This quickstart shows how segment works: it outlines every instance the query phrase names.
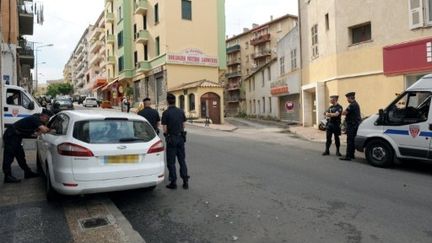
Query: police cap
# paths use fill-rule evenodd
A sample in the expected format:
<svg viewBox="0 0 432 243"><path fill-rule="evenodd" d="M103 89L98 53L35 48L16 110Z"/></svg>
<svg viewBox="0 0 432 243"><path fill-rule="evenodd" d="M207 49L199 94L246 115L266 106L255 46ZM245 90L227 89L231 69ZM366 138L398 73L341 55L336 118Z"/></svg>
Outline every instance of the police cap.
<svg viewBox="0 0 432 243"><path fill-rule="evenodd" d="M345 95L347 97L355 97L356 92L355 94L355 92L350 92Z"/></svg>
<svg viewBox="0 0 432 243"><path fill-rule="evenodd" d="M50 117L54 115L54 113L49 110L44 108L41 113L42 115L46 115L46 116Z"/></svg>
<svg viewBox="0 0 432 243"><path fill-rule="evenodd" d="M340 97L337 95L333 95L329 97L332 99L338 99Z"/></svg>
<svg viewBox="0 0 432 243"><path fill-rule="evenodd" d="M151 99L147 97L143 99L143 102L150 101L151 101Z"/></svg>
<svg viewBox="0 0 432 243"><path fill-rule="evenodd" d="M173 93L168 93L167 96L167 100L170 101L174 100L174 102L176 98L175 95L171 94Z"/></svg>

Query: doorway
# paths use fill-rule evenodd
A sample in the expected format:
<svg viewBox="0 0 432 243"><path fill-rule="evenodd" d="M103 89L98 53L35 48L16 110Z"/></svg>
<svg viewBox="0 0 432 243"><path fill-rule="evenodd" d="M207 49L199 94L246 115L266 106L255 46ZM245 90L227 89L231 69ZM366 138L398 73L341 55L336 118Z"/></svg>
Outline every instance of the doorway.
<svg viewBox="0 0 432 243"><path fill-rule="evenodd" d="M208 117L212 120L213 124L221 124L221 118L220 120L221 113L221 109L220 98L217 94L213 93L207 93L203 95L202 95L200 99L201 107L201 118L205 118Z"/></svg>

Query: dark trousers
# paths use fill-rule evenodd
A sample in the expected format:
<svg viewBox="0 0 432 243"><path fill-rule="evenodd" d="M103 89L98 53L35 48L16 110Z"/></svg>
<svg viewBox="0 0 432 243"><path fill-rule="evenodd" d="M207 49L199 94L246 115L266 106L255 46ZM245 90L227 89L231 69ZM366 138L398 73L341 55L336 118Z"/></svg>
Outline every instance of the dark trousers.
<svg viewBox="0 0 432 243"><path fill-rule="evenodd" d="M346 157L353 158L354 158L355 150L355 138L357 133L358 127L358 125L354 124L347 124L347 130L346 128L347 134L347 144Z"/></svg>
<svg viewBox="0 0 432 243"><path fill-rule="evenodd" d="M176 156L180 166L180 177L185 181L187 181L189 177L186 163L185 158L185 142L183 137L179 135L170 135L166 138L167 150L167 165L169 172L169 181L175 183L177 179L176 168Z"/></svg>
<svg viewBox="0 0 432 243"><path fill-rule="evenodd" d="M25 153L22 146L22 137L16 134L13 129L8 128L5 132L3 138L4 149L3 160L3 171L5 175L12 175L11 165L16 157L19 166L26 172L31 170L27 165L25 157Z"/></svg>
<svg viewBox="0 0 432 243"><path fill-rule="evenodd" d="M339 151L340 145L340 136L341 132L340 130L340 126L335 126L337 127L327 127L326 132L326 150L324 151L328 152L332 143L332 137L334 134L334 138L337 151Z"/></svg>

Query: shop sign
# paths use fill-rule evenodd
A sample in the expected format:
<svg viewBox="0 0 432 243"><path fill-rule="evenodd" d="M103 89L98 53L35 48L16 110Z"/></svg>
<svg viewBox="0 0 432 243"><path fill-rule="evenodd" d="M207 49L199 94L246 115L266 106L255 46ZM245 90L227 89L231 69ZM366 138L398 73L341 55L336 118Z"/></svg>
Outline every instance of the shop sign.
<svg viewBox="0 0 432 243"><path fill-rule="evenodd" d="M274 95L279 95L288 94L289 92L289 88L286 80L284 79L279 79L281 80L274 81L270 84L271 90L271 94Z"/></svg>
<svg viewBox="0 0 432 243"><path fill-rule="evenodd" d="M430 63L432 62L432 42L428 42L426 45L427 58L427 62Z"/></svg>
<svg viewBox="0 0 432 243"><path fill-rule="evenodd" d="M203 66L212 66L216 67L219 66L218 59L217 57L213 57L205 55L201 50L197 49L191 49L185 49L183 52L179 53L168 53L167 56L167 63L174 64L190 65Z"/></svg>

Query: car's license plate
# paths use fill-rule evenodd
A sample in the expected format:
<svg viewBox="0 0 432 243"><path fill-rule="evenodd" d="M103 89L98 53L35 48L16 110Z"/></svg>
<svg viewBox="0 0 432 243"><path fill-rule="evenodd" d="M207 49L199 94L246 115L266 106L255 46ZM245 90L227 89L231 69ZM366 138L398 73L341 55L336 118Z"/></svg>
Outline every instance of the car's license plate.
<svg viewBox="0 0 432 243"><path fill-rule="evenodd" d="M138 163L139 161L139 155L135 154L136 155L128 155L110 156L106 156L104 160L104 163L107 164L131 164Z"/></svg>

